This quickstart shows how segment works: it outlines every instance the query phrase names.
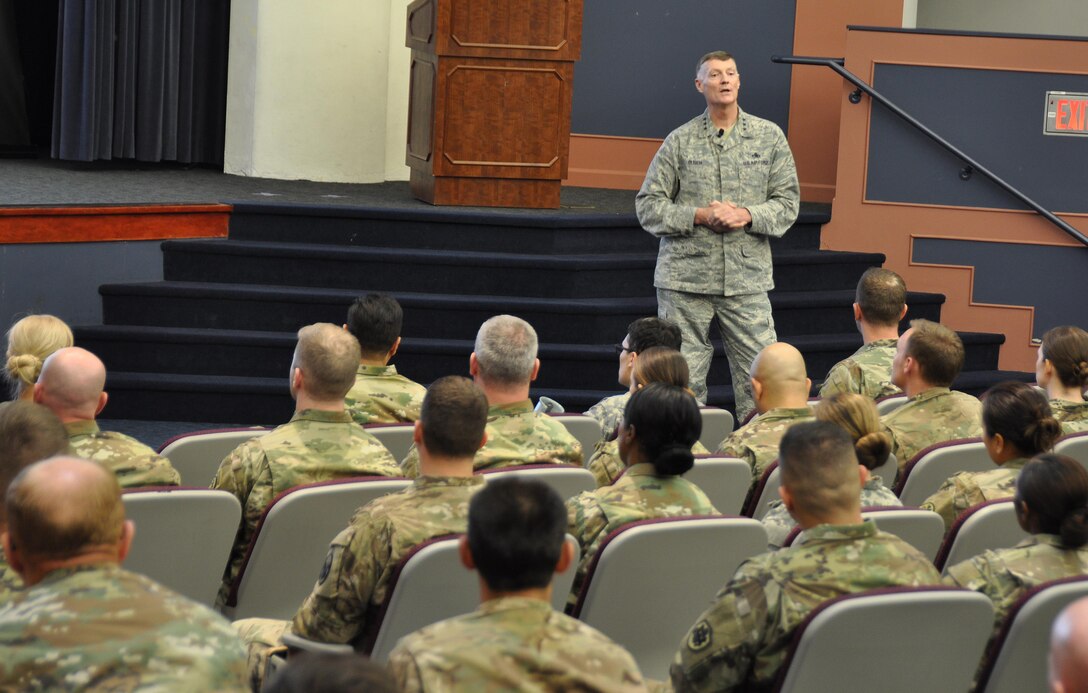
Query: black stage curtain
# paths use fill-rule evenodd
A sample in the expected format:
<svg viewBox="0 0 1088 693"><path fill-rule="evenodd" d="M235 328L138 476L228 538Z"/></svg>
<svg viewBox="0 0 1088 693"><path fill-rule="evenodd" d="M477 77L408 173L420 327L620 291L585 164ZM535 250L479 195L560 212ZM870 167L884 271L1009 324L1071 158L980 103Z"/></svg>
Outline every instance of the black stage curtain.
<svg viewBox="0 0 1088 693"><path fill-rule="evenodd" d="M52 153L54 158L86 161L115 158L223 165L230 4L228 0L60 0L53 126Z"/></svg>
<svg viewBox="0 0 1088 693"><path fill-rule="evenodd" d="M25 146L30 144L24 89L23 73L20 56L14 5L11 0L0 0L0 146Z"/></svg>

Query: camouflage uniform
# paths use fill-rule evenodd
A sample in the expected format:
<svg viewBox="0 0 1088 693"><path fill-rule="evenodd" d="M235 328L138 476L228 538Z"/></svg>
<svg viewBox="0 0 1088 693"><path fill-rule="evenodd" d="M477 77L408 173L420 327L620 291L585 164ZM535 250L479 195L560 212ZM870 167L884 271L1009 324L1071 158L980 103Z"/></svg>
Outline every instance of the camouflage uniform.
<svg viewBox="0 0 1088 693"><path fill-rule="evenodd" d="M717 595L715 604L701 615L682 642L670 672L675 691L715 691L762 690L774 682L792 640L794 630L812 610L824 602L843 595L885 587L939 584L940 577L930 560L898 537L879 531L870 520L860 525L833 526L823 525L809 529L800 543L788 548L754 557L741 565L730 582Z"/></svg>
<svg viewBox="0 0 1088 693"><path fill-rule="evenodd" d="M24 589L24 585L22 579L8 563L2 546L0 546L0 604L6 603L9 599L21 593Z"/></svg>
<svg viewBox="0 0 1088 693"><path fill-rule="evenodd" d="M892 453L896 456L900 471L922 450L928 446L956 439L981 437L981 402L973 396L943 387L934 387L912 397L897 409L882 417L881 421L886 431L893 439Z"/></svg>
<svg viewBox="0 0 1088 693"><path fill-rule="evenodd" d="M746 460L753 471L753 486L758 482L765 469L778 457L779 444L787 429L794 424L815 420L810 406L800 408L776 408L759 415L731 434L719 446L717 454Z"/></svg>
<svg viewBox="0 0 1088 693"><path fill-rule="evenodd" d="M788 536L797 525L781 500L775 500L769 504L767 514L760 520L767 532L769 549L776 550L782 547ZM902 507L902 503L896 495L888 488L884 484L880 476L872 476L861 489L860 502L862 508L871 507Z"/></svg>
<svg viewBox="0 0 1088 693"><path fill-rule="evenodd" d="M1049 400L1053 416L1061 423L1063 435L1088 431L1088 402L1079 403L1056 399Z"/></svg>
<svg viewBox="0 0 1088 693"><path fill-rule="evenodd" d="M475 455L474 464L475 471L535 464L574 464L582 466L583 460L581 445L559 421L547 415L534 413L532 402L528 399L520 402L490 407L486 426L487 442ZM404 475L413 478L419 474L419 461L418 452L413 445L401 465Z"/></svg>
<svg viewBox="0 0 1088 693"><path fill-rule="evenodd" d="M604 398L584 413L598 421L602 430L602 442L613 438L620 427L626 405L630 397L630 392Z"/></svg>
<svg viewBox="0 0 1088 693"><path fill-rule="evenodd" d="M616 440L598 442L592 456L586 466L593 474L598 487L611 485L622 475L626 467L619 455L618 444ZM692 449L693 455L706 455L711 453L697 440Z"/></svg>
<svg viewBox="0 0 1088 693"><path fill-rule="evenodd" d="M220 615L173 592L147 578L107 563L55 570L20 596L0 607L0 690L102 690L247 691L242 645L228 623Z"/></svg>
<svg viewBox="0 0 1088 693"><path fill-rule="evenodd" d="M467 531L468 502L485 483L482 477L444 477L424 476L417 478L406 490L376 499L356 512L349 526L333 539L319 579L291 622L266 619L245 619L234 623L249 648L249 668L255 684L262 678L270 649L278 646L283 632L289 627L292 632L312 640L329 643L357 643L365 637L385 599L389 580L397 564L413 547L435 537Z"/></svg>
<svg viewBox="0 0 1088 693"><path fill-rule="evenodd" d="M222 461L211 488L229 491L238 498L243 507L243 516L224 575L217 604L225 604L229 589L243 561L245 552L261 517L267 507L278 494L297 486L341 478L368 476L400 476L400 470L390 452L369 433L352 421L349 413L307 409L295 414L289 422L264 435L241 444Z"/></svg>
<svg viewBox="0 0 1088 693"><path fill-rule="evenodd" d="M78 457L98 462L113 471L120 485L124 488L152 486L176 486L180 484L180 476L168 459L157 454L154 450L135 439L121 433L101 431L94 420L65 423L69 436L72 454Z"/></svg>
<svg viewBox="0 0 1088 693"><path fill-rule="evenodd" d="M426 393L425 387L397 373L395 366L370 366L360 365L357 370L355 383L345 398L345 407L355 421L361 425L376 423L416 422L419 418L423 399Z"/></svg>
<svg viewBox="0 0 1088 693"><path fill-rule="evenodd" d="M897 348L897 339L879 339L864 345L852 355L834 365L828 373L818 393L821 398L827 398L839 393L857 393L875 399L891 395L901 394L901 390L891 383L891 367Z"/></svg>
<svg viewBox="0 0 1088 693"><path fill-rule="evenodd" d="M628 652L591 627L555 611L545 601L524 597L503 597L484 602L475 612L435 623L403 638L391 654L389 666L400 690L406 693L468 691L478 692L517 691L532 693L579 691L646 691L646 685L636 664Z"/></svg>
<svg viewBox="0 0 1088 693"><path fill-rule="evenodd" d="M971 507L991 500L1010 499L1015 495L1017 478L1028 459L1021 458L1008 461L993 470L982 472L960 472L947 479L934 494L922 504L921 508L939 513L944 520L947 532L961 513Z"/></svg>
<svg viewBox="0 0 1088 693"><path fill-rule="evenodd" d="M611 486L581 493L567 501L568 521L568 532L578 540L582 550L582 560L577 571L568 603L574 605L591 563L601 543L610 532L632 522L653 518L720 514L702 490L694 484L679 476L658 476L650 463L632 465L624 475Z"/></svg>
<svg viewBox="0 0 1088 693"><path fill-rule="evenodd" d="M643 228L661 239L655 275L660 317L675 320L682 330L682 350L691 370L691 386L700 401L706 403L706 378L713 352L709 337L710 325L716 314L730 366L738 418L743 418L752 408L749 378L749 366L762 347L777 340L767 293L773 286L770 238L783 236L797 218L800 198L794 158L779 126L741 111L728 137L720 137L707 111L668 134L651 163L636 200L636 212ZM750 228L719 233L694 223L695 210L716 200L727 201L748 209L753 219Z"/></svg>

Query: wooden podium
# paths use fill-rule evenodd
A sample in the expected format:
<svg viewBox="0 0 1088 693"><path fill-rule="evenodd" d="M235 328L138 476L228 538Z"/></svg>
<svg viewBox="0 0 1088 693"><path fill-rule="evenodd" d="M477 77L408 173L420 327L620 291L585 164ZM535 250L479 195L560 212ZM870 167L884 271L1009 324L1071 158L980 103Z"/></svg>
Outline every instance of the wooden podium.
<svg viewBox="0 0 1088 693"><path fill-rule="evenodd" d="M411 169L410 184L415 197L436 205L559 208L561 179L567 174L574 60L580 55L583 0L415 0L407 8L407 46L412 49L406 162Z"/></svg>

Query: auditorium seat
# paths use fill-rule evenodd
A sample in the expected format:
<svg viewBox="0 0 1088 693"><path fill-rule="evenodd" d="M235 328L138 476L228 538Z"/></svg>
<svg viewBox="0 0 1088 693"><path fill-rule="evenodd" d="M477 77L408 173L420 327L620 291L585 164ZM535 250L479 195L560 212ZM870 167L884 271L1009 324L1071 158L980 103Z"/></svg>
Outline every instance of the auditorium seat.
<svg viewBox="0 0 1088 693"><path fill-rule="evenodd" d="M749 494L746 501L743 515L759 520L767 513L768 507L771 502L780 498L778 491L780 484L780 473L778 469L778 463L776 459L765 469L759 480Z"/></svg>
<svg viewBox="0 0 1088 693"><path fill-rule="evenodd" d="M935 559L935 566L944 573L952 566L981 554L987 550L1011 548L1030 535L1020 527L1016 514L1013 500L993 500L973 506L960 514L949 530Z"/></svg>
<svg viewBox="0 0 1088 693"><path fill-rule="evenodd" d="M683 475L685 479L693 483L706 493L714 506L719 512L726 514L740 514L751 483L751 468L745 460L718 456L698 456L692 469Z"/></svg>
<svg viewBox="0 0 1088 693"><path fill-rule="evenodd" d="M917 508L895 507L867 507L862 509L862 518L873 520L879 530L895 535L917 549L932 561L938 553L944 533L944 524L940 515L932 511ZM793 529L784 541L783 547L791 546L799 541L803 533L799 526Z"/></svg>
<svg viewBox="0 0 1088 693"><path fill-rule="evenodd" d="M1076 460L1082 465L1088 468L1088 432L1081 432L1063 436L1056 444L1054 448L1055 453L1066 455Z"/></svg>
<svg viewBox="0 0 1088 693"><path fill-rule="evenodd" d="M584 414L572 413L561 413L559 414L550 414L553 418L564 425L568 432L581 443L583 454L583 461L587 462L597 443L603 435L600 423L595 419Z"/></svg>
<svg viewBox="0 0 1088 693"><path fill-rule="evenodd" d="M894 488L898 472L898 461L895 455L889 454L888 459L882 465L871 471L872 476L879 476L884 486L890 489Z"/></svg>
<svg viewBox="0 0 1088 693"><path fill-rule="evenodd" d="M414 428L414 423L377 423L364 426L365 430L376 438L387 448L398 463L405 459L413 444Z"/></svg>
<svg viewBox="0 0 1088 693"><path fill-rule="evenodd" d="M948 479L956 473L966 471L972 472L989 471L997 468L990 458L980 438L970 438L947 441L930 446L917 453L914 458L906 463L897 480L895 490L904 506L921 506Z"/></svg>
<svg viewBox="0 0 1088 693"><path fill-rule="evenodd" d="M221 463L236 447L249 440L266 434L273 429L261 427L210 429L181 434L166 441L158 451L163 456L169 459L174 468L179 472L182 484L207 488L214 480Z"/></svg>
<svg viewBox="0 0 1088 693"><path fill-rule="evenodd" d="M558 493L564 501L584 491L594 490L597 486L593 475L589 470L571 465L540 464L484 470L477 473L487 480L492 480L509 476L515 476L526 479L533 479L545 483Z"/></svg>
<svg viewBox="0 0 1088 693"><path fill-rule="evenodd" d="M876 400L877 413L882 417L894 411L907 402L909 398L905 395L889 395Z"/></svg>
<svg viewBox="0 0 1088 693"><path fill-rule="evenodd" d="M702 432L699 439L703 446L710 451L716 450L725 439L734 429L735 422L732 413L722 408L709 406L701 406L700 411L702 422Z"/></svg>

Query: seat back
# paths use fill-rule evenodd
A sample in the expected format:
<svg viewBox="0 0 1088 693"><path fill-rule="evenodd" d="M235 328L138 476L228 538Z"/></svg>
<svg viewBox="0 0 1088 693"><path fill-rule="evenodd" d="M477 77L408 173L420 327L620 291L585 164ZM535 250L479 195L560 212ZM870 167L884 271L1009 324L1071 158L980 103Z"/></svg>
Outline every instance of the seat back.
<svg viewBox="0 0 1088 693"><path fill-rule="evenodd" d="M878 413L881 417L897 409L907 402L909 398L905 395L888 395L877 400L876 405Z"/></svg>
<svg viewBox="0 0 1088 693"><path fill-rule="evenodd" d="M383 446L387 448L397 462L404 460L413 444L414 424L410 423L383 423L379 424L369 424L364 427L366 431L375 437Z"/></svg>
<svg viewBox="0 0 1088 693"><path fill-rule="evenodd" d="M1011 609L997 637L991 642L979 672L976 690L985 693L1016 693L1044 689L1048 674L1047 665L1051 627L1062 610L1071 603L1088 595L1088 577L1078 576L1045 583L1025 593Z"/></svg>
<svg viewBox="0 0 1088 693"><path fill-rule="evenodd" d="M716 509L721 513L735 515L740 514L751 483L751 469L746 461L734 458L710 456L696 457L694 467L682 476L704 491Z"/></svg>
<svg viewBox="0 0 1088 693"><path fill-rule="evenodd" d="M622 527L605 538L591 564L574 613L577 618L599 630L629 651L647 677L660 680L667 679L669 665L685 633L709 605L711 598L732 576L742 561L766 550L767 536L761 524L749 518L704 516L668 518L640 521Z"/></svg>
<svg viewBox="0 0 1088 693"><path fill-rule="evenodd" d="M894 454L889 454L888 459L882 465L871 471L872 475L880 477L883 485L890 489L894 488L898 471L898 460Z"/></svg>
<svg viewBox="0 0 1088 693"><path fill-rule="evenodd" d="M779 499L778 489L780 485L780 473L778 469L778 461L774 460L764 471L760 479L751 492L746 500L744 515L757 519L762 519L767 512L769 504L774 500Z"/></svg>
<svg viewBox="0 0 1088 693"><path fill-rule="evenodd" d="M477 473L487 480L492 480L513 476L540 481L546 484L556 491L564 501L584 491L596 489L596 482L591 472L587 469L568 465L543 464L485 470Z"/></svg>
<svg viewBox="0 0 1088 693"><path fill-rule="evenodd" d="M234 582L227 604L234 609L229 614L235 619L254 617L290 619L312 588L318 576L331 540L348 525L356 510L378 497L405 489L411 482L405 479L382 477L359 477L295 487L278 495L264 512L248 548L245 560Z"/></svg>
<svg viewBox="0 0 1088 693"><path fill-rule="evenodd" d="M700 411L702 422L702 432L699 439L707 450L716 451L718 447L734 429L735 421L733 415L727 410L721 408L709 406L701 406Z"/></svg>
<svg viewBox="0 0 1088 693"><path fill-rule="evenodd" d="M848 595L827 601L808 615L796 631L774 689L783 692L834 691L838 693L868 693L877 689L883 693L916 693L920 691L965 691L969 689L981 655L993 626L994 610L989 598L976 592L950 588L929 587L925 588L896 588Z"/></svg>
<svg viewBox="0 0 1088 693"><path fill-rule="evenodd" d="M1011 547L1028 537L1028 533L1021 528L1016 517L1014 501L1010 500L995 500L973 506L961 514L950 529L935 560L936 567L946 573L948 568L980 554L984 551Z"/></svg>
<svg viewBox="0 0 1088 693"><path fill-rule="evenodd" d="M122 496L126 517L134 522L136 530L124 567L131 571L143 574L197 602L210 606L214 604L242 513L240 504L236 497L225 491L171 487L164 487L153 490L143 489L125 492Z"/></svg>
<svg viewBox="0 0 1088 693"><path fill-rule="evenodd" d="M603 435L600 423L595 419L584 414L572 413L562 413L560 414L550 414L553 418L564 425L568 432L580 442L582 448L584 463L588 461L597 443Z"/></svg>
<svg viewBox="0 0 1088 693"><path fill-rule="evenodd" d="M896 492L905 506L921 506L949 478L958 472L967 471L973 472L993 470L995 466L980 439L973 438L950 441L934 445L924 449L905 465L896 483Z"/></svg>
<svg viewBox="0 0 1088 693"><path fill-rule="evenodd" d="M920 551L932 562L939 551L944 533L944 522L940 515L932 511L915 508L885 507L868 507L862 509L862 518L873 520L879 530L896 536ZM804 534L799 527L794 527L785 540L783 546L790 546L798 542Z"/></svg>
<svg viewBox="0 0 1088 693"><path fill-rule="evenodd" d="M1069 434L1061 438L1054 447L1054 452L1069 456L1076 460L1082 465L1088 468L1088 432L1081 432L1079 433Z"/></svg>
<svg viewBox="0 0 1088 693"><path fill-rule="evenodd" d="M267 434L271 428L255 427L257 428L233 428L204 430L178 435L166 441L160 449L159 454L169 459L172 465L179 473L182 484L207 488L213 481L221 463L236 447L253 438Z"/></svg>

